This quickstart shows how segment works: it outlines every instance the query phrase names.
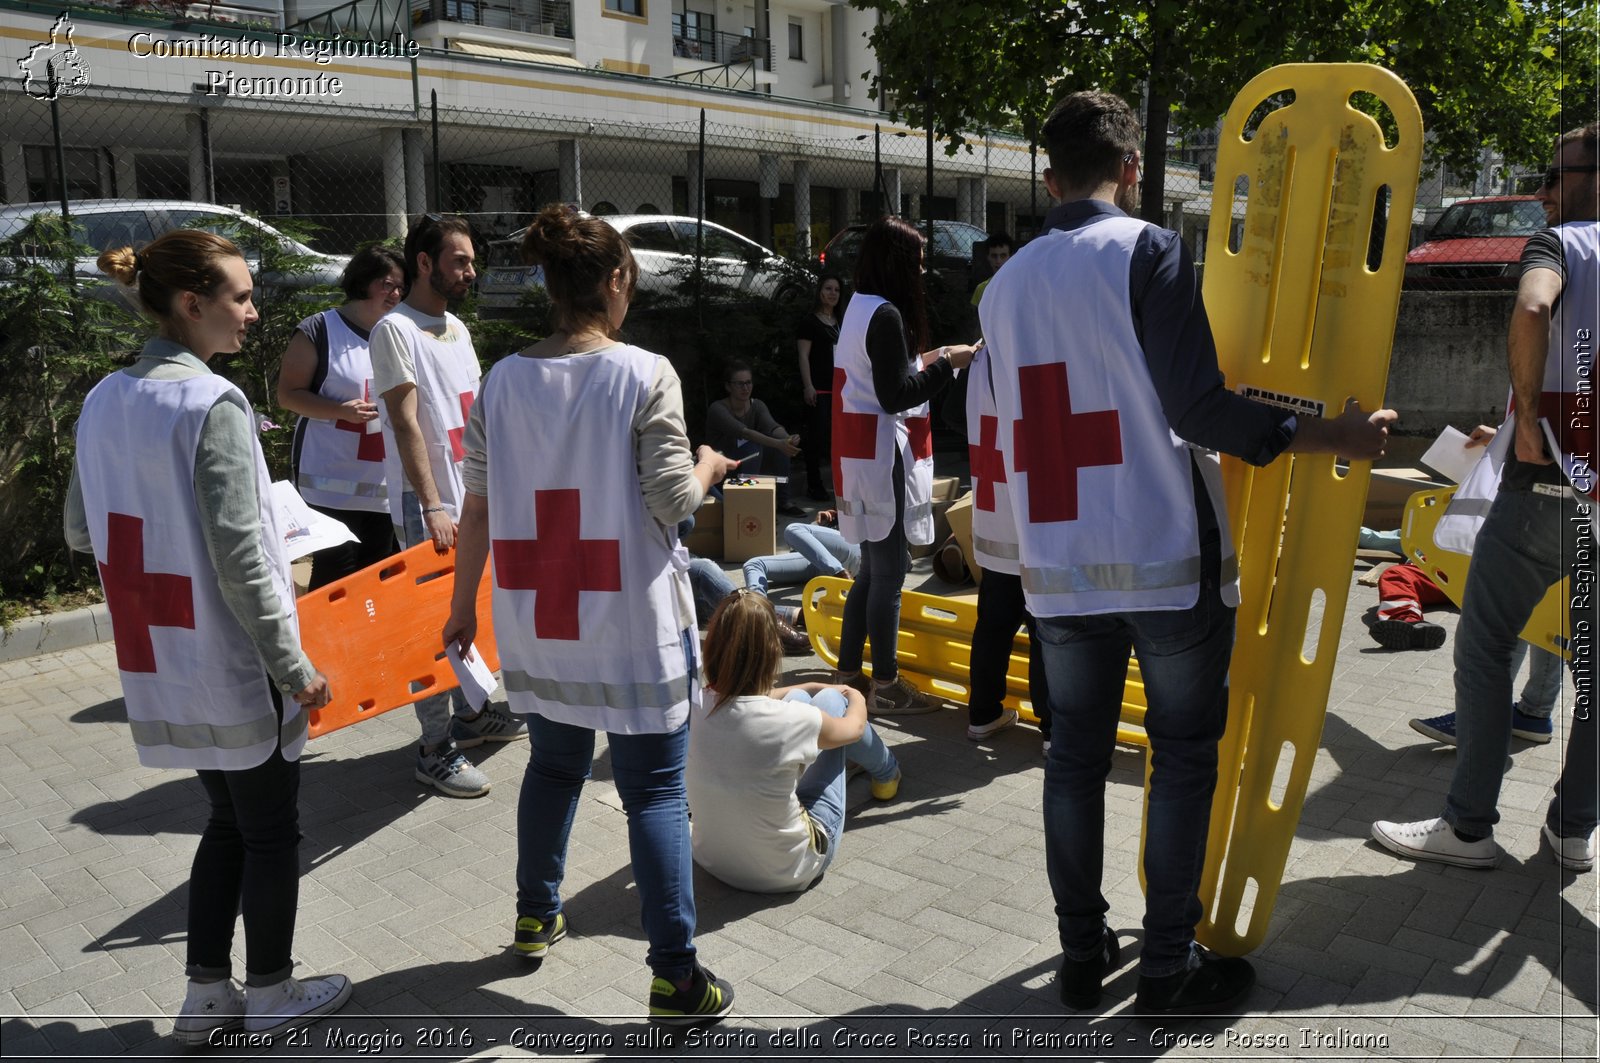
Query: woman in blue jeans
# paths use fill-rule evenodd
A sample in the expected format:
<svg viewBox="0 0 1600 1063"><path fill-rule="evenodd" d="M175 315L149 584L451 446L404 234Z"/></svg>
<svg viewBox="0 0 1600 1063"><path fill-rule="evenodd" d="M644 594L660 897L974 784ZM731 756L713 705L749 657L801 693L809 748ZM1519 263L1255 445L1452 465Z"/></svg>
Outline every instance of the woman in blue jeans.
<svg viewBox="0 0 1600 1063"><path fill-rule="evenodd" d="M601 730L606 733L611 770L628 824L631 862L651 969L650 1020L684 1025L721 1018L732 1009L733 989L699 964L693 940L696 918L684 777L689 709L696 689L693 608L675 528L731 466L708 447L691 457L677 376L668 360L617 339L639 272L625 240L602 220L554 205L537 215L522 242L525 260L543 267L558 331L491 369L465 428L464 501L458 535L455 591L443 641L466 651L475 636L477 591L492 545L494 606L503 677L512 709L528 716L531 751L518 805L515 954L540 961L569 930L560 891L572 826Z"/></svg>
<svg viewBox="0 0 1600 1063"><path fill-rule="evenodd" d="M866 704L859 691L816 683L773 689L782 657L774 611L766 598L748 590L727 597L712 616L706 639L706 692L691 714L687 789L693 820L693 855L700 866L733 887L756 892L796 892L812 886L836 857L844 826L847 760L862 766L870 774L873 797L886 801L897 794L900 778L899 764L866 719Z"/></svg>

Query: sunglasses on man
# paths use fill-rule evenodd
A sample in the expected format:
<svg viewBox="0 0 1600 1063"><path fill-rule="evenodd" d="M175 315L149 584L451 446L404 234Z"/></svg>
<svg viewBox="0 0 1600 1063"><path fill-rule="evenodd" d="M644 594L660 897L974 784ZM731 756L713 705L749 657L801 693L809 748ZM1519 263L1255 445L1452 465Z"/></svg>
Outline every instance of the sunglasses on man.
<svg viewBox="0 0 1600 1063"><path fill-rule="evenodd" d="M1558 183L1562 174L1567 173L1594 173L1600 170L1600 166L1591 164L1580 166L1552 166L1545 171L1543 187L1551 187Z"/></svg>

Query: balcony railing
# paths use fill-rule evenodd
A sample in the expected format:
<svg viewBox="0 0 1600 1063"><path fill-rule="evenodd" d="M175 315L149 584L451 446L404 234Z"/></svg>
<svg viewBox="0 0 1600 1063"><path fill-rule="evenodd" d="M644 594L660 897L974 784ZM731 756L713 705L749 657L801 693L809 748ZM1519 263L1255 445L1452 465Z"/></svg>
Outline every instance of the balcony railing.
<svg viewBox="0 0 1600 1063"><path fill-rule="evenodd" d="M573 39L571 0L411 0L412 20L418 24L437 20L569 39Z"/></svg>
<svg viewBox="0 0 1600 1063"><path fill-rule="evenodd" d="M331 38L338 34L347 39L374 41L390 40L397 35L403 39L410 38L411 15L406 0L353 0L349 3L286 26L286 31L300 35Z"/></svg>
<svg viewBox="0 0 1600 1063"><path fill-rule="evenodd" d="M691 27L685 28L674 18L673 47L675 56L702 61L710 64L731 65L758 62L763 69L771 69L771 39L702 30Z"/></svg>

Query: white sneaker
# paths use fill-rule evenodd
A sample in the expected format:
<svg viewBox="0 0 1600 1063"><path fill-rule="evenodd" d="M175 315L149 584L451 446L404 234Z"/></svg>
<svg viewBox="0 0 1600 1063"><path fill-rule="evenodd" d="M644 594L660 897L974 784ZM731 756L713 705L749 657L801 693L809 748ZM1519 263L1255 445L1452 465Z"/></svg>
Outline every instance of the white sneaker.
<svg viewBox="0 0 1600 1063"><path fill-rule="evenodd" d="M213 1032L232 1030L243 1024L246 1004L245 996L230 978L202 984L191 979L181 1009L175 1021L173 1036L180 1043L191 1045L207 1044Z"/></svg>
<svg viewBox="0 0 1600 1063"><path fill-rule="evenodd" d="M1562 867L1575 872L1587 872L1593 868L1595 859L1595 850L1592 834L1585 837L1560 837L1546 824L1542 829L1544 837L1551 845L1555 859Z"/></svg>
<svg viewBox="0 0 1600 1063"><path fill-rule="evenodd" d="M1400 823L1379 820L1372 825L1372 836L1384 847L1400 855L1417 860L1435 862L1470 868L1492 868L1498 860L1498 848L1490 837L1466 842L1457 837L1452 827L1440 817L1428 820Z"/></svg>
<svg viewBox="0 0 1600 1063"><path fill-rule="evenodd" d="M353 988L347 977L338 974L299 980L291 977L273 985L262 987L246 986L244 1028L248 1034L278 1034L306 1025L338 1010L350 997Z"/></svg>
<svg viewBox="0 0 1600 1063"><path fill-rule="evenodd" d="M969 741L981 741L1017 723L1019 716L1016 710L1008 709L1002 709L1001 714L995 719L983 725L969 725L966 732L966 736Z"/></svg>

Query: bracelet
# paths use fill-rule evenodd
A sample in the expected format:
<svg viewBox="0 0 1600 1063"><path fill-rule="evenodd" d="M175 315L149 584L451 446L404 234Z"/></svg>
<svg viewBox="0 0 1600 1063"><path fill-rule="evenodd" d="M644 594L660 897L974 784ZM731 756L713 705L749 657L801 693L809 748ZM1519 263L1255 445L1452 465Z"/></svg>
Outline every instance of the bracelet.
<svg viewBox="0 0 1600 1063"><path fill-rule="evenodd" d="M439 512L447 512L445 506L439 505L441 506L425 507L420 511L424 514Z"/></svg>

